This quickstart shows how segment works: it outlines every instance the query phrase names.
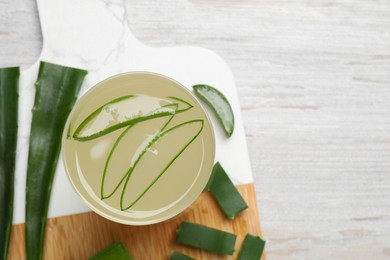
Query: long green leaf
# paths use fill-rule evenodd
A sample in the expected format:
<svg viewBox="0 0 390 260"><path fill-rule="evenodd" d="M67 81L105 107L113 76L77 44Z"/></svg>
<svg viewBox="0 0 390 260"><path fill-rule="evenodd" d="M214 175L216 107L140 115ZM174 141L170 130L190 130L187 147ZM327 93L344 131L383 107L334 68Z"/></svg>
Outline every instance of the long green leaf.
<svg viewBox="0 0 390 260"><path fill-rule="evenodd" d="M6 68L0 69L0 259L6 260L7 256L12 225L13 207L14 184L15 159L17 140L18 101L18 92L19 68L16 67L12 68Z"/></svg>
<svg viewBox="0 0 390 260"><path fill-rule="evenodd" d="M126 182L121 195L120 205L122 210L126 210L130 208L140 200L148 191L161 177L181 154L185 151L188 146L198 137L201 132L203 128L204 124L203 120L192 120L175 126L163 132L157 136L147 145L143 151L138 157L130 168L127 174ZM187 136L190 132L189 139L185 139L184 144L182 144L178 141L176 144L167 145L168 150L159 152L170 152L169 156L164 156L162 160L156 160L154 164L163 163L161 172L154 173L150 172L147 176L142 174L142 171L137 174L143 178L152 178L150 184L144 189L139 185L133 185L132 190L139 189L139 195L135 198L129 198L125 192L129 189L128 185L132 175L134 174L134 170L137 169L137 166L148 150L154 146L158 142L164 142L164 137L170 134L174 136ZM163 161L166 159L170 160L167 162ZM185 127L190 128L185 130ZM183 133L179 132L183 130ZM193 133L189 131L195 131Z"/></svg>
<svg viewBox="0 0 390 260"><path fill-rule="evenodd" d="M77 96L87 71L53 64L41 61L39 71L38 78L35 84L36 90L31 129L28 160L26 192L26 241L27 259L42 259L45 233L45 228L52 184L58 158L60 152L62 132L67 118L77 98Z"/></svg>

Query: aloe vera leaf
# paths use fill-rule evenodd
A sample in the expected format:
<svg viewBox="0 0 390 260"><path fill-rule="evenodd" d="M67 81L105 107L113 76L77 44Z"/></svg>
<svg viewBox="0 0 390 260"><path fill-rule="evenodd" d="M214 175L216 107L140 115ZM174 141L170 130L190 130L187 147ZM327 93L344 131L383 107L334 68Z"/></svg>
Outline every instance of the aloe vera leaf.
<svg viewBox="0 0 390 260"><path fill-rule="evenodd" d="M170 96L166 97L174 102L177 102L178 106L177 113L185 112L193 107L190 103L180 98L172 96Z"/></svg>
<svg viewBox="0 0 390 260"><path fill-rule="evenodd" d="M77 96L87 71L45 62L41 61L37 80L35 84L36 88L35 99L33 110L29 148L26 190L26 241L27 259L42 259L45 233L45 228L52 184L58 158L60 151L62 134L66 120L77 98Z"/></svg>
<svg viewBox="0 0 390 260"><path fill-rule="evenodd" d="M234 115L231 107L229 102L225 96L219 91L213 87L206 85L194 85L193 88L196 95L207 104L209 105L211 109L215 112L224 130L228 137L232 136L234 129Z"/></svg>
<svg viewBox="0 0 390 260"><path fill-rule="evenodd" d="M205 187L204 191L209 191L212 184L217 171L214 171L214 167L213 170L207 183Z"/></svg>
<svg viewBox="0 0 390 260"><path fill-rule="evenodd" d="M117 242L104 249L94 256L89 258L89 260L132 260L133 258L132 256L121 241L117 241Z"/></svg>
<svg viewBox="0 0 390 260"><path fill-rule="evenodd" d="M13 67L11 68L1 68L0 71L0 259L6 260L8 252L12 224L13 208L14 185L15 160L17 140L18 103L18 85L20 72L18 67Z"/></svg>
<svg viewBox="0 0 390 260"><path fill-rule="evenodd" d="M186 245L210 251L217 253L224 254L232 255L234 252L234 248L236 239L236 235L223 231L201 225L188 222L183 222L177 231L176 242Z"/></svg>
<svg viewBox="0 0 390 260"><path fill-rule="evenodd" d="M247 234L243 242L239 255L237 259L240 260L260 260L265 246L265 241L263 240L258 236L254 236L250 234Z"/></svg>
<svg viewBox="0 0 390 260"><path fill-rule="evenodd" d="M194 260L194 258L188 256L178 252L174 251L170 256L169 260Z"/></svg>
<svg viewBox="0 0 390 260"><path fill-rule="evenodd" d="M204 125L204 120L191 120L173 127L163 132L157 136L148 144L129 170L121 196L120 204L122 210L127 210L137 203L168 169L174 162L200 134ZM156 159L153 163L161 165L162 169L158 174L149 172L148 175L143 174L142 169L138 172L134 173L135 170L143 167L136 167L140 162L148 150L153 149L153 147L157 142L162 143L167 139L163 137L171 134L174 136L188 136L190 139L180 140L176 140L176 143L170 143L169 145L163 146L166 150L158 152L164 153L163 159ZM145 189L140 185L135 185L138 183L144 181L147 177L150 183ZM129 189L131 192L140 194L135 198L133 198L126 193ZM130 188L129 186L129 179L134 179ZM169 159L168 163L163 160ZM182 145L179 141L185 142Z"/></svg>
<svg viewBox="0 0 390 260"><path fill-rule="evenodd" d="M219 162L217 162L214 166L212 174L213 179L209 187L211 193L226 216L232 219L239 213L248 208L246 203L237 189L231 181Z"/></svg>
<svg viewBox="0 0 390 260"><path fill-rule="evenodd" d="M87 141L97 138L126 126L154 118L166 116L170 115L170 112L163 109L157 109L173 103L172 102L167 100L154 97L140 95L136 96L132 95L130 96L124 96L113 100L103 105L93 112L78 126L73 135L73 139L80 141ZM192 108L192 105L181 99L173 97L169 97L169 99L174 99L179 105L179 107L175 113L180 113ZM149 102L151 98L154 102Z"/></svg>
<svg viewBox="0 0 390 260"><path fill-rule="evenodd" d="M115 193L127 176L128 167L131 166L124 159L124 155L120 153L114 153L118 150L121 151L120 147L124 147L130 155L134 158L135 154L143 151L138 148L144 143L148 143L148 139L153 139L155 136L160 134L162 130L172 119L178 106L176 103L163 106L167 109L171 109L171 117L163 117L151 119L139 124L128 126L117 139L110 151L103 171L101 186L101 199L106 199L110 197ZM118 168L122 166L125 167L122 174ZM113 165L116 169L110 170L110 165ZM109 183L104 180L109 177L110 179ZM126 140L134 142L134 139L136 143L131 143ZM110 184L116 186L112 187L109 187ZM136 128L142 128L139 130Z"/></svg>

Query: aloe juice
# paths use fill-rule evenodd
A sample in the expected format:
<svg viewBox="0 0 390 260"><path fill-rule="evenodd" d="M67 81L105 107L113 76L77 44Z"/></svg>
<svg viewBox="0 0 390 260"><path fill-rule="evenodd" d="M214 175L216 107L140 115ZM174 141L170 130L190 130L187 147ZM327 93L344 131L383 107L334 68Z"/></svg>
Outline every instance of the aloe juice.
<svg viewBox="0 0 390 260"><path fill-rule="evenodd" d="M111 78L100 83L84 95L76 105L69 118L64 132L63 153L64 162L70 179L76 190L95 211L108 218L122 223L135 224L145 224L158 222L178 214L191 204L204 188L210 175L214 159L214 139L208 118L197 100L181 85L165 77L149 73L125 73Z"/></svg>

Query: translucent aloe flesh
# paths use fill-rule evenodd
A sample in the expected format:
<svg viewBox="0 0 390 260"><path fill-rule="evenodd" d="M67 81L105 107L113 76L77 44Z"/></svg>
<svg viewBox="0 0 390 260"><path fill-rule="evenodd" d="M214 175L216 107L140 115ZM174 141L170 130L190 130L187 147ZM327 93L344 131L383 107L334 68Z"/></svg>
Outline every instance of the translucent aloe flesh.
<svg viewBox="0 0 390 260"><path fill-rule="evenodd" d="M155 136L159 135L170 121L178 108L177 103L164 106L171 111L170 116L156 118L147 120L140 124L131 125L126 128L117 139L110 151L103 171L103 175L101 185L101 199L107 199L113 195L126 178L128 169L123 169L122 174L118 173L117 162L129 157L120 152L122 147L130 153L134 151L135 155L132 155L132 159L137 158L137 154L143 153L145 148L141 148L143 144L148 143L148 140L153 140ZM137 129L141 124L143 128L143 131L137 131ZM110 178L112 181L106 181L106 178ZM128 142L127 139L132 140L134 142ZM117 186L109 187L113 184ZM131 165L130 161L129 165Z"/></svg>
<svg viewBox="0 0 390 260"><path fill-rule="evenodd" d="M122 210L127 210L137 203L161 177L175 161L200 134L203 128L204 124L203 120L191 120L173 127L162 132L153 139L143 150L127 173L125 185L122 191L120 203ZM136 176L132 177L138 165L147 151L151 148L158 142L165 142L164 137L168 135L176 136L183 136L190 133L184 143L180 145L176 144L166 145L166 149L163 153L170 153L168 157L164 158L168 160L157 160L156 163L161 163L161 171L150 175L154 177L146 188L136 186L137 181L132 180ZM133 189L140 189L137 197L130 200L126 193L127 191ZM132 189L128 187L131 180L133 183ZM143 175L141 170L138 175L140 177ZM146 176L141 177L145 178Z"/></svg>
<svg viewBox="0 0 390 260"><path fill-rule="evenodd" d="M234 253L234 249L236 240L236 235L223 231L201 225L188 222L183 222L177 231L176 242L186 245L210 251L217 253L231 255Z"/></svg>
<svg viewBox="0 0 390 260"><path fill-rule="evenodd" d="M229 102L225 96L220 91L215 88L211 86L205 85L194 85L193 88L196 95L207 104L209 105L211 109L215 112L224 130L228 137L232 136L234 129L234 116L233 111Z"/></svg>
<svg viewBox="0 0 390 260"><path fill-rule="evenodd" d="M58 157L60 152L62 132L67 118L75 102L82 83L87 72L83 70L67 67L41 61L37 80L35 84L36 89L31 129L28 160L26 190L26 249L27 259L42 259L47 215L52 183L57 164Z"/></svg>
<svg viewBox="0 0 390 260"><path fill-rule="evenodd" d="M174 162L200 134L204 125L204 120L191 120L174 126L166 131L167 127L176 114L184 112L192 108L191 104L184 100L173 96L168 96L163 99L155 97L139 95L129 95L117 98L107 103L87 116L77 128L72 137L77 141L86 141L101 137L110 132L121 128L126 124L127 126L115 141L110 150L103 171L100 192L101 200L108 199L121 189L119 204L121 210L127 210L137 203L156 183L165 173ZM153 161L153 165L158 165L158 171L145 173L139 165L145 160L144 158L148 151L155 151L164 154ZM150 107L145 106L141 113L138 106L133 106L136 98L144 99L146 105L151 103L155 105ZM110 120L110 114L107 118L105 110L116 112L115 119L121 116L122 120ZM110 122L110 126L99 124L98 128L90 126L95 121ZM128 160L130 155L129 167L123 170L123 160ZM170 141L166 143L166 136L180 137ZM156 145L165 142L161 149L155 149ZM127 113L127 117L122 115L122 112ZM126 121L122 118L132 118ZM68 133L72 131L69 126Z"/></svg>
<svg viewBox="0 0 390 260"><path fill-rule="evenodd" d="M86 141L95 139L124 127L154 118L167 116L173 113L165 106L170 104L166 100L148 96L138 95L130 95L128 96L123 96L108 102L97 109L93 112L78 126L73 135L73 139L80 141ZM179 107L175 113L180 113L186 111L192 107L188 102L174 97L166 98L172 100L171 103L177 103ZM151 98L155 99L155 101L151 102Z"/></svg>
<svg viewBox="0 0 390 260"><path fill-rule="evenodd" d="M13 211L14 183L15 160L17 140L18 103L18 92L19 68L15 67L11 68L1 68L0 71L0 259L6 260L8 251L11 232Z"/></svg>

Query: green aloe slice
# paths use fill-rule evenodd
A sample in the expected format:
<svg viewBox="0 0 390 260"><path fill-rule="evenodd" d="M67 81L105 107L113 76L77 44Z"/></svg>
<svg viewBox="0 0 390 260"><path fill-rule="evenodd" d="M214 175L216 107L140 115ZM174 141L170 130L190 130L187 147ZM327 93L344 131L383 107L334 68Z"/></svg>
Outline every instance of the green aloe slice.
<svg viewBox="0 0 390 260"><path fill-rule="evenodd" d="M193 88L196 95L212 108L216 114L219 120L222 125L224 130L228 137L232 136L234 129L234 115L231 107L229 102L225 96L221 92L214 88L210 86L206 85L194 85Z"/></svg>
<svg viewBox="0 0 390 260"><path fill-rule="evenodd" d="M60 152L62 132L67 118L76 100L79 90L88 71L67 67L41 61L37 80L35 84L36 89L31 128L29 147L26 188L26 249L27 259L42 259L47 215L52 183L57 164L58 157Z"/></svg>
<svg viewBox="0 0 390 260"><path fill-rule="evenodd" d="M111 245L100 252L96 255L92 257L89 258L89 260L132 260L133 258L132 256L121 241L117 241L117 242Z"/></svg>
<svg viewBox="0 0 390 260"><path fill-rule="evenodd" d="M128 209L138 202L168 169L174 162L200 134L203 128L204 122L203 120L191 120L173 127L163 132L148 143L130 168L128 172L124 188L121 195L120 205L122 210ZM156 171L149 171L148 174L144 174L143 167L138 165L153 163ZM146 152L153 150L164 155L165 156L157 156L157 154ZM139 183L149 183L147 186L139 185ZM172 138L167 138L170 136L174 138L174 142L172 142ZM146 156L147 153L150 156Z"/></svg>
<svg viewBox="0 0 390 260"><path fill-rule="evenodd" d="M9 244L11 232L13 211L14 183L15 161L17 139L18 103L18 94L19 70L18 66L11 68L1 68L0 71L0 259L6 260L7 258Z"/></svg>
<svg viewBox="0 0 390 260"><path fill-rule="evenodd" d="M186 245L210 251L222 254L226 254L231 255L234 253L234 248L236 240L236 235L226 232L205 226L188 222L183 222L180 226L177 232L176 242Z"/></svg>
<svg viewBox="0 0 390 260"><path fill-rule="evenodd" d="M131 95L127 96L123 96L113 100L101 106L84 119L76 129L73 135L73 139L80 141L86 141L94 139L109 133L126 126L150 119L160 117L166 116L171 114L171 109L164 107L167 105L174 103L178 103L177 113L183 112L193 107L188 102L174 97L169 97L165 99L142 95Z"/></svg>
<svg viewBox="0 0 390 260"><path fill-rule="evenodd" d="M188 256L178 252L174 251L171 255L169 259L170 260L194 260L194 258Z"/></svg>
<svg viewBox="0 0 390 260"><path fill-rule="evenodd" d="M193 107L190 103L184 100L177 97L172 96L168 96L167 99L171 100L173 102L178 104L177 113L185 112Z"/></svg>
<svg viewBox="0 0 390 260"><path fill-rule="evenodd" d="M148 120L142 123L128 126L122 134L118 137L110 151L104 168L101 187L101 199L105 199L110 197L114 194L125 179L129 168L133 162L142 152L142 148L152 140L153 140L155 136L159 135L164 127L169 123L179 104L172 104L164 106L171 109L171 117L161 117ZM126 150L126 154L116 152L116 151ZM126 158L126 155L130 155L132 158Z"/></svg>
<svg viewBox="0 0 390 260"><path fill-rule="evenodd" d="M265 241L263 240L258 236L254 236L250 234L247 234L243 242L239 255L237 259L240 260L260 260L265 246Z"/></svg>
<svg viewBox="0 0 390 260"><path fill-rule="evenodd" d="M219 205L226 216L232 219L239 213L248 208L246 203L237 189L231 181L219 162L217 162L214 166L212 174L212 180L209 186L209 189L211 193L216 200Z"/></svg>

